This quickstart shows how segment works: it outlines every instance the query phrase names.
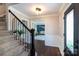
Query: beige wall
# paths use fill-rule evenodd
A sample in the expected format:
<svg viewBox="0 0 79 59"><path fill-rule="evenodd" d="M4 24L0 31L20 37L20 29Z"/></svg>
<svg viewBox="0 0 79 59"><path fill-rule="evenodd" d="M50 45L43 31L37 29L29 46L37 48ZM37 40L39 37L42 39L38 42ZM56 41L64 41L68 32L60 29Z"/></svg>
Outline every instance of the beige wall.
<svg viewBox="0 0 79 59"><path fill-rule="evenodd" d="M59 29L58 22L58 16L56 15L54 16L44 17L43 20L44 18L45 26L45 34L52 35L58 35L59 30L57 29Z"/></svg>

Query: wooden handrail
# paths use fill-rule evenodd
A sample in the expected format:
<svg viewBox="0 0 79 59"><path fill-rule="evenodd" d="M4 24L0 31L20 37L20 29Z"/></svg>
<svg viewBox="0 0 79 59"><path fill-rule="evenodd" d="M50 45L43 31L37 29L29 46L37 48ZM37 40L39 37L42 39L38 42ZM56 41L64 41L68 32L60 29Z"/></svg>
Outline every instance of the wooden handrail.
<svg viewBox="0 0 79 59"><path fill-rule="evenodd" d="M19 19L16 15L15 16L13 12L9 10L9 12L21 23L31 34L31 30Z"/></svg>

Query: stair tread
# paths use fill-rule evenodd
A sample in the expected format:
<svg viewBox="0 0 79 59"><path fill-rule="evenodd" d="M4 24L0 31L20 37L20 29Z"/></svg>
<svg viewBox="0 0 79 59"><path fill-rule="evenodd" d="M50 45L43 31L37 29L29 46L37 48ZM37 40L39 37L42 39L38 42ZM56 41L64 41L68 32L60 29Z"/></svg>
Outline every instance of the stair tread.
<svg viewBox="0 0 79 59"><path fill-rule="evenodd" d="M10 41L5 39L6 40L2 39L4 40L0 40L0 45L3 44L5 44L11 41L10 39Z"/></svg>
<svg viewBox="0 0 79 59"><path fill-rule="evenodd" d="M0 40L7 40L5 39L10 40L9 38L13 38L15 36L13 35L2 35L1 37L0 35Z"/></svg>
<svg viewBox="0 0 79 59"><path fill-rule="evenodd" d="M5 31L0 31L0 37L4 36L8 36L11 35L10 32L3 30Z"/></svg>

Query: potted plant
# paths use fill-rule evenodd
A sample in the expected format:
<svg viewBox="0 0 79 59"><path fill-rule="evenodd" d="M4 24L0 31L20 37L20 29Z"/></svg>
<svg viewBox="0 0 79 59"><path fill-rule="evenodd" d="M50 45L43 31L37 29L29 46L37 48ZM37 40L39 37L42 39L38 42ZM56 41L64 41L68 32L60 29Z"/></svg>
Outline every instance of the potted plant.
<svg viewBox="0 0 79 59"><path fill-rule="evenodd" d="M16 30L12 32L15 33L19 34L19 36L20 36L25 33L24 32L23 30Z"/></svg>

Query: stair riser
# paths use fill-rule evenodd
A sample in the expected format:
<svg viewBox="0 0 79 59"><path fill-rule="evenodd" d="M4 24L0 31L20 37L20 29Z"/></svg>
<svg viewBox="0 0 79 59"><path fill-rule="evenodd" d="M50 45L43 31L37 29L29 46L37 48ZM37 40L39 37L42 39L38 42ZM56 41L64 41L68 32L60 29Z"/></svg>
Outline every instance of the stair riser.
<svg viewBox="0 0 79 59"><path fill-rule="evenodd" d="M0 33L0 37L7 36L11 35L8 33L2 33L1 35Z"/></svg>
<svg viewBox="0 0 79 59"><path fill-rule="evenodd" d="M0 22L0 26L5 26L5 22Z"/></svg>
<svg viewBox="0 0 79 59"><path fill-rule="evenodd" d="M0 26L0 30L3 30L7 28L4 26Z"/></svg>
<svg viewBox="0 0 79 59"><path fill-rule="evenodd" d="M5 35L7 36L2 36L1 35L0 40L4 40L2 39L6 40L4 39L8 40L9 38L13 38L15 36L13 35Z"/></svg>
<svg viewBox="0 0 79 59"><path fill-rule="evenodd" d="M5 39L0 39L0 45L5 44L9 42L14 41L14 38L7 38Z"/></svg>
<svg viewBox="0 0 79 59"><path fill-rule="evenodd" d="M1 17L0 18L0 22L5 22L5 19L7 18L3 17L5 18Z"/></svg>

